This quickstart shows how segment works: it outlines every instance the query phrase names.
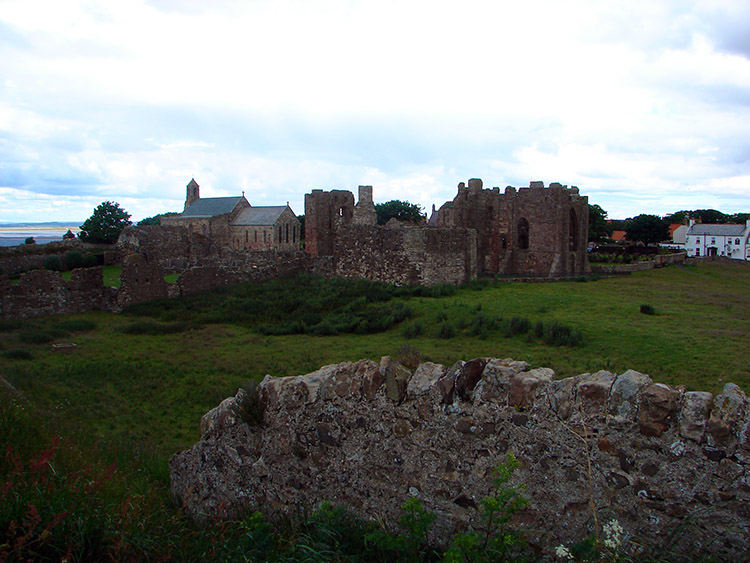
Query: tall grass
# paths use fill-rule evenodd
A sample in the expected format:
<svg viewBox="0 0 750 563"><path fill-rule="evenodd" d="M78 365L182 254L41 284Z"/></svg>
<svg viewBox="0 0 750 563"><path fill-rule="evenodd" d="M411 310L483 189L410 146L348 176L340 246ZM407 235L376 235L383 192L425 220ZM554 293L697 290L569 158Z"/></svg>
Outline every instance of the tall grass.
<svg viewBox="0 0 750 563"><path fill-rule="evenodd" d="M265 375L295 375L310 372L324 364L390 355L414 367L423 360L451 365L457 360L478 357L510 357L553 368L560 376L604 369L620 373L630 367L649 374L656 380L714 392L731 380L750 390L750 368L742 351L750 349L750 269L745 265L710 264L657 270L584 284L569 282L540 284L484 283L468 288L426 290L333 280L329 286L312 279L243 286L187 299L154 303L124 315L99 313L17 321L0 321L0 374L27 399L20 401L4 384L0 386L0 486L5 496L0 503L0 559L62 559L67 553L88 559L269 560L396 560L396 554L363 547L361 523L344 526L345 514L332 511L296 522L270 521L257 516L199 531L171 504L166 466L170 455L198 440L200 417L247 381L258 381ZM282 324L295 314L298 321L316 326L326 321L332 334L337 322L351 323L355 330L319 337L312 334L262 334L257 327ZM357 333L356 326L368 316L359 314L363 309L377 315L410 315L381 332ZM54 353L45 338L74 340L77 349L66 354ZM148 327L181 326L187 330L134 330L125 328L140 323ZM659 314L647 317L638 310L643 302L653 303ZM450 341L436 336L444 323L454 328ZM291 283L298 284L287 298L273 297ZM97 483L90 496L83 495L89 483ZM517 333L505 337L505 323Z"/></svg>

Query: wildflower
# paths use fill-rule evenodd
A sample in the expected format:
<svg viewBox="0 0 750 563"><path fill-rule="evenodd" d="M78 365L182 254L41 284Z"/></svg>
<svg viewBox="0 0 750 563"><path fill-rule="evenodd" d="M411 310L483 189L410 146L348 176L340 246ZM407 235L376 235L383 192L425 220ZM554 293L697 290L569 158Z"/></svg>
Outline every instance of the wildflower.
<svg viewBox="0 0 750 563"><path fill-rule="evenodd" d="M604 543L605 547L613 551L619 548L622 544L624 531L623 529L617 520L612 520L607 524L605 524L603 531L605 536Z"/></svg>
<svg viewBox="0 0 750 563"><path fill-rule="evenodd" d="M568 560L573 560L574 558L570 550L566 547L562 545L558 545L555 550L555 554L558 558Z"/></svg>

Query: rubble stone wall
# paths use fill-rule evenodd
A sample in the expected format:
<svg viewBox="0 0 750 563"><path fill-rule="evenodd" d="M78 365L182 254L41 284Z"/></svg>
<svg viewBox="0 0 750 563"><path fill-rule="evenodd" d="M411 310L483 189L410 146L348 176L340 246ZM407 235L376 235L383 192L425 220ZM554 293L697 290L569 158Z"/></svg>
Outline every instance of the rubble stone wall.
<svg viewBox="0 0 750 563"><path fill-rule="evenodd" d="M64 281L60 272L44 270L34 270L21 275L18 285L12 284L8 278L0 278L0 318L24 318L60 314L69 314L98 309L109 310L115 306L117 290L103 285L103 273L101 267L72 270L70 281Z"/></svg>
<svg viewBox="0 0 750 563"><path fill-rule="evenodd" d="M538 556L551 556L555 546L577 542L594 533L593 502L600 525L616 518L624 529L631 548L657 554L661 548L702 560L709 553L721 560L743 561L750 549L750 406L743 390L730 383L717 395L654 383L648 375L629 370L619 375L603 371L554 381L550 368L531 369L524 361L481 358L448 367L425 362L412 372L385 356L379 363L367 360L332 365L303 376L264 379L259 388L263 406L262 424L250 425L239 418L237 406L246 399L242 390L202 417L200 442L170 459L172 492L190 516L203 522L252 510L293 513L325 501L347 506L361 516L395 526L404 500L416 495L437 517L430 539L443 545L455 533L478 524L481 499L489 495L493 469L512 451L522 464L513 477L513 484L524 484L529 504L511 523L523 532Z"/></svg>
<svg viewBox="0 0 750 563"><path fill-rule="evenodd" d="M476 255L476 231L468 229L452 229L426 228L396 224L392 227L354 225L340 228L335 240L334 251L335 274L340 277L361 278L401 285L410 284L432 285L445 283L456 284L466 283L477 276Z"/></svg>

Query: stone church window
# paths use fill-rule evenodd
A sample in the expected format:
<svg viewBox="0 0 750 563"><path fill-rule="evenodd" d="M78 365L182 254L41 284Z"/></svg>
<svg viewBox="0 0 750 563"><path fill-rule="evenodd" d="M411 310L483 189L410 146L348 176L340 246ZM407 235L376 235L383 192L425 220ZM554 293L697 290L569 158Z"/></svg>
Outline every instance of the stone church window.
<svg viewBox="0 0 750 563"><path fill-rule="evenodd" d="M518 223L518 249L528 249L529 245L529 223L525 218L521 218Z"/></svg>

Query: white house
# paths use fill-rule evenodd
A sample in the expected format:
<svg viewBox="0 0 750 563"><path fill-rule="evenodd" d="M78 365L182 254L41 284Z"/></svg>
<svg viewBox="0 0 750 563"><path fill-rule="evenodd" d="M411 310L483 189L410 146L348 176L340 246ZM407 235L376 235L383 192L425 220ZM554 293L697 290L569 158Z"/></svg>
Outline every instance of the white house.
<svg viewBox="0 0 750 563"><path fill-rule="evenodd" d="M744 224L696 224L691 219L689 228L686 234L686 249L688 257L697 256L723 256L734 259L745 260L750 260L750 219Z"/></svg>

